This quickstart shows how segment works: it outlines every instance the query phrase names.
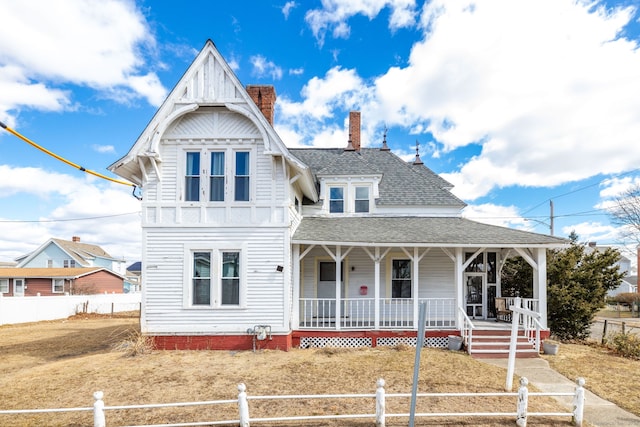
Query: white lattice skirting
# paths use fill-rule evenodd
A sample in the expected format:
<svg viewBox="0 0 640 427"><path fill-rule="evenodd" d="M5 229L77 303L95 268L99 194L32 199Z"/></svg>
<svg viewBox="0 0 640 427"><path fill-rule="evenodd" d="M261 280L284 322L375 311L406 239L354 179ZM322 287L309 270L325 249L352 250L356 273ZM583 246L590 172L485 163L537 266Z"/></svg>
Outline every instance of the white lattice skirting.
<svg viewBox="0 0 640 427"><path fill-rule="evenodd" d="M300 337L300 348L322 348L326 347L345 348L372 347L372 337L310 337ZM417 342L417 337L379 337L376 342L378 346L389 346L393 347L402 344L412 346L416 346ZM445 348L448 346L448 337L425 337L424 347Z"/></svg>

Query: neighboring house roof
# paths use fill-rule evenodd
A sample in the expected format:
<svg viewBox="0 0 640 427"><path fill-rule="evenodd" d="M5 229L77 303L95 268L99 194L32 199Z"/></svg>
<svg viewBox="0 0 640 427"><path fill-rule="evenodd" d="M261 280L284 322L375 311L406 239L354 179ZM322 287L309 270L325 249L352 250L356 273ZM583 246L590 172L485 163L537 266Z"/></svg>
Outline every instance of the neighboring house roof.
<svg viewBox="0 0 640 427"><path fill-rule="evenodd" d="M0 268L0 278L70 278L68 279L77 278L100 271L105 271L113 275L124 279L124 277L108 269L101 267L81 267L79 268Z"/></svg>
<svg viewBox="0 0 640 427"><path fill-rule="evenodd" d="M638 276L636 275L632 276L628 276L623 278L622 280L628 283L633 286L637 286L638 284Z"/></svg>
<svg viewBox="0 0 640 427"><path fill-rule="evenodd" d="M51 244L55 244L77 262L80 266L88 266L92 263L88 262L98 257L118 261L110 255L99 246L91 244L84 243L77 241L71 241L53 238L47 241L36 250L25 256L18 258L19 261L18 266L28 264L30 260L43 251Z"/></svg>
<svg viewBox="0 0 640 427"><path fill-rule="evenodd" d="M461 246L507 247L561 247L569 242L565 239L524 231L511 229L477 222L462 218L448 217L335 217L304 217L292 237L292 243L307 244L326 242L349 245L396 245L408 244L418 246L456 247Z"/></svg>
<svg viewBox="0 0 640 427"><path fill-rule="evenodd" d="M390 151L384 151L377 148L362 148L358 151L346 151L340 148L328 149L290 149L291 153L309 166L315 179L319 176L327 175L336 176L378 175L382 176L379 186L379 197L376 203L380 205L435 206L445 206L463 208L466 204L450 192L451 184L423 165L415 165L404 161Z"/></svg>
<svg viewBox="0 0 640 427"><path fill-rule="evenodd" d="M141 261L138 261L133 263L129 266L126 269L127 272L136 273L140 273L141 271Z"/></svg>

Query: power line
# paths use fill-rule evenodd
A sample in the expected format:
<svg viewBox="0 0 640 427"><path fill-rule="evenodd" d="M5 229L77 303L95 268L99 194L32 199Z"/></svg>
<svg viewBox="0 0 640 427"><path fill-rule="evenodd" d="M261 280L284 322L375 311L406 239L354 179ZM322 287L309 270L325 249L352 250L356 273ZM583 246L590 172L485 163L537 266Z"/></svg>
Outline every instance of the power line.
<svg viewBox="0 0 640 427"><path fill-rule="evenodd" d="M140 214L142 211L133 212L117 214L101 216L90 217L78 218L60 219L56 219L32 220L0 220L0 223L45 223L62 222L79 221L99 219L110 218L131 215L136 214Z"/></svg>

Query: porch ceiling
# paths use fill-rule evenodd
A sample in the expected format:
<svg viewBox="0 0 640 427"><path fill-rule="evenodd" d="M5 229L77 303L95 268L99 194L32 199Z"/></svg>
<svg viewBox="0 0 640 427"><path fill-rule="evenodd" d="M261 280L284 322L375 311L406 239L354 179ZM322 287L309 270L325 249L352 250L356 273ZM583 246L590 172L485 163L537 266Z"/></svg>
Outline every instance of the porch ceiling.
<svg viewBox="0 0 640 427"><path fill-rule="evenodd" d="M408 245L442 247L474 247L478 246L502 248L507 247L561 247L567 244L568 240L552 236L485 224L461 218L447 217L305 217L293 235L292 243L301 244L316 244L323 243L370 246Z"/></svg>

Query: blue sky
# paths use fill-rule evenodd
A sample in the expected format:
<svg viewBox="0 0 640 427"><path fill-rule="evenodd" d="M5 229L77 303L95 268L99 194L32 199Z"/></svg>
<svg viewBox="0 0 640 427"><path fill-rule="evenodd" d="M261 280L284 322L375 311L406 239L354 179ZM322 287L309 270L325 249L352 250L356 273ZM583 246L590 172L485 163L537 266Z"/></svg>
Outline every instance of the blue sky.
<svg viewBox="0 0 640 427"><path fill-rule="evenodd" d="M208 38L212 40L244 84L274 84L277 94L275 128L288 146L345 146L347 139L346 123L350 109L362 111L363 145L380 146L385 127L390 148L408 160L414 156L417 141L424 164L456 185L453 192L469 204L463 215L471 219L549 234L550 199L554 201L554 235L566 236L574 229L582 240L610 246L621 242L604 209L615 195L640 181L640 77L640 3L554 0L422 1L401 0L249 1L218 2L185 0L181 2L110 0L32 0L25 2L0 0L0 121L56 153L88 169L107 174L107 167L126 153ZM7 261L33 250L49 238L81 237L82 241L100 245L115 256L134 261L140 258L139 203L131 194L130 188L94 178L51 158L4 131L0 135L0 261Z"/></svg>

